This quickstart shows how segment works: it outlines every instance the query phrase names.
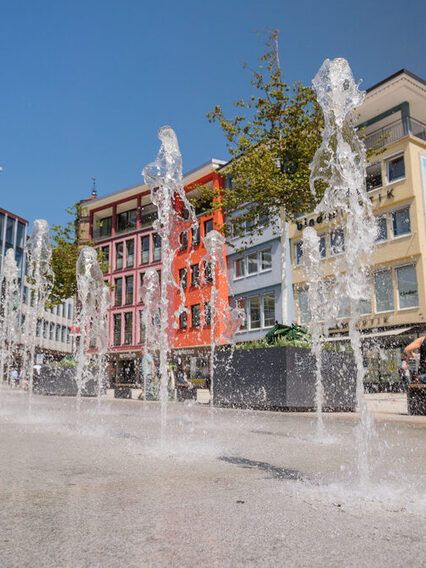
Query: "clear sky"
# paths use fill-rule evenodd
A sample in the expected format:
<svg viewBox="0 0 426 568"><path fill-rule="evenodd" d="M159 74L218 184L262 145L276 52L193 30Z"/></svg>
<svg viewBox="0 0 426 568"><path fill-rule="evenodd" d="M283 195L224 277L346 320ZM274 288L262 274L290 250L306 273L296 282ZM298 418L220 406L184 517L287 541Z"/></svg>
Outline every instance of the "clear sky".
<svg viewBox="0 0 426 568"><path fill-rule="evenodd" d="M50 224L66 222L65 208L90 195L91 177L96 177L100 195L140 183L142 167L155 158L159 145L156 133L160 125L169 124L177 131L186 172L212 158L227 158L225 142L219 127L208 123L205 114L217 104L232 112L232 102L249 94L249 72L242 69L244 61L254 67L263 51L262 39L254 31L269 28L280 28L280 57L286 80L309 83L325 58L346 57L351 65L356 79L363 78L366 88L404 67L426 79L426 49L425 36L426 4L423 0L360 0L351 2L330 0L218 0L211 2L200 0L49 0L0 0L0 167L0 206L28 219L45 218Z"/></svg>

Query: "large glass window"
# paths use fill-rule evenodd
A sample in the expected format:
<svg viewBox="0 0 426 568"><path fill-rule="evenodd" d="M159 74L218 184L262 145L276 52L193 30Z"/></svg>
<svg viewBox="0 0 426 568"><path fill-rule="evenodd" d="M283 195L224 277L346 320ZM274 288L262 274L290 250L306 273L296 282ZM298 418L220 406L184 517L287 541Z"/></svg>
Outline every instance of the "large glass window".
<svg viewBox="0 0 426 568"><path fill-rule="evenodd" d="M134 266L134 239L132 239L126 241L126 268L130 268Z"/></svg>
<svg viewBox="0 0 426 568"><path fill-rule="evenodd" d="M211 306L209 302L205 302L204 305L204 325L206 326L210 326L211 324Z"/></svg>
<svg viewBox="0 0 426 568"><path fill-rule="evenodd" d="M191 230L192 240L192 246L194 247L200 244L200 228L197 224L197 227L193 227Z"/></svg>
<svg viewBox="0 0 426 568"><path fill-rule="evenodd" d="M235 278L239 278L245 276L245 259L243 258L239 258L234 261L234 270Z"/></svg>
<svg viewBox="0 0 426 568"><path fill-rule="evenodd" d="M388 237L387 230L387 221L386 216L382 216L377 218L377 233L376 242L379 242L386 241Z"/></svg>
<svg viewBox="0 0 426 568"><path fill-rule="evenodd" d="M182 231L179 236L179 241L180 247L179 247L181 251L186 250L188 247L188 232L186 231Z"/></svg>
<svg viewBox="0 0 426 568"><path fill-rule="evenodd" d="M367 166L366 173L366 183L367 191L371 191L378 188L382 186L382 181L381 166L380 162Z"/></svg>
<svg viewBox="0 0 426 568"><path fill-rule="evenodd" d="M127 230L131 230L136 228L137 213L137 209L134 209L123 212L117 214L116 223L116 228L117 232L121 232Z"/></svg>
<svg viewBox="0 0 426 568"><path fill-rule="evenodd" d="M141 264L148 264L149 262L150 248L150 237L151 236L148 235L141 237Z"/></svg>
<svg viewBox="0 0 426 568"><path fill-rule="evenodd" d="M389 183L405 177L405 170L404 157L405 156L401 155L391 159L386 162L387 166L388 179Z"/></svg>
<svg viewBox="0 0 426 568"><path fill-rule="evenodd" d="M344 252L345 248L344 239L344 232L342 228L334 229L330 234L330 255L337 255Z"/></svg>
<svg viewBox="0 0 426 568"><path fill-rule="evenodd" d="M112 218L111 216L100 219L97 223L97 226L98 230L96 231L100 238L101 237L106 237L111 235L112 223Z"/></svg>
<svg viewBox="0 0 426 568"><path fill-rule="evenodd" d="M258 257L257 253L252 253L247 256L248 270L248 275L254 274L258 272Z"/></svg>
<svg viewBox="0 0 426 568"><path fill-rule="evenodd" d="M134 279L133 274L125 277L125 282L126 289L125 294L125 301L126 305L130 305L133 304L134 281Z"/></svg>
<svg viewBox="0 0 426 568"><path fill-rule="evenodd" d="M108 244L107 246L103 246L101 249L102 255L102 259L103 271L104 273L109 271L109 254L110 248Z"/></svg>
<svg viewBox="0 0 426 568"><path fill-rule="evenodd" d="M9 248L13 247L14 233L15 220L13 218L9 217L7 218L6 233L6 238L5 240L6 244Z"/></svg>
<svg viewBox="0 0 426 568"><path fill-rule="evenodd" d="M3 241L3 235L5 219L5 215L2 213L0 213L0 249Z"/></svg>
<svg viewBox="0 0 426 568"><path fill-rule="evenodd" d="M326 258L326 239L325 235L321 235L319 238L319 248L320 258Z"/></svg>
<svg viewBox="0 0 426 568"><path fill-rule="evenodd" d="M179 315L179 328L182 329L186 329L187 327L187 312L185 311Z"/></svg>
<svg viewBox="0 0 426 568"><path fill-rule="evenodd" d="M25 224L18 222L17 231L16 243L16 247L23 249L24 248L25 240Z"/></svg>
<svg viewBox="0 0 426 568"><path fill-rule="evenodd" d="M411 227L410 220L409 207L392 212L391 216L392 222L392 229L394 237L405 235L411 233Z"/></svg>
<svg viewBox="0 0 426 568"><path fill-rule="evenodd" d="M418 291L416 273L416 267L413 265L396 268L398 295L398 303L400 309L416 307L418 306Z"/></svg>
<svg viewBox="0 0 426 568"><path fill-rule="evenodd" d="M263 271L270 270L272 267L272 258L271 249L267 249L260 252L260 260L261 270Z"/></svg>
<svg viewBox="0 0 426 568"><path fill-rule="evenodd" d="M160 261L161 259L161 236L158 234L153 234L153 262Z"/></svg>
<svg viewBox="0 0 426 568"><path fill-rule="evenodd" d="M244 298L240 298L242 299L237 300L237 305L244 310L246 316L244 321L240 329L242 330L246 330L248 326L247 309L247 300Z"/></svg>
<svg viewBox="0 0 426 568"><path fill-rule="evenodd" d="M390 311L394 309L394 303L392 281L392 272L388 270L374 274L374 282L376 305L376 312Z"/></svg>
<svg viewBox="0 0 426 568"><path fill-rule="evenodd" d="M133 316L132 312L126 312L124 315L124 345L128 345L132 344L132 340L133 320Z"/></svg>
<svg viewBox="0 0 426 568"><path fill-rule="evenodd" d="M359 314L364 315L372 313L371 300L372 299L361 299L359 302Z"/></svg>
<svg viewBox="0 0 426 568"><path fill-rule="evenodd" d="M115 306L119 306L122 305L122 293L123 289L122 284L122 278L116 278L114 282L115 282Z"/></svg>
<svg viewBox="0 0 426 568"><path fill-rule="evenodd" d="M191 326L194 327L199 327L200 325L200 304L196 304L191 306Z"/></svg>
<svg viewBox="0 0 426 568"><path fill-rule="evenodd" d="M211 262L210 261L206 261L204 264L204 277L205 283L209 283L213 282L213 267Z"/></svg>
<svg viewBox="0 0 426 568"><path fill-rule="evenodd" d="M143 312L144 311L139 311L139 343L143 343L145 341L146 335L146 328L144 323Z"/></svg>
<svg viewBox="0 0 426 568"><path fill-rule="evenodd" d="M121 242L120 243L116 243L115 248L116 253L115 266L116 270L120 270L123 269L123 262L124 248L124 244L125 243Z"/></svg>
<svg viewBox="0 0 426 568"><path fill-rule="evenodd" d="M350 316L350 302L348 297L341 296L340 300L340 304L338 313L338 317L341 318L346 318Z"/></svg>
<svg viewBox="0 0 426 568"><path fill-rule="evenodd" d="M269 326L273 326L275 322L275 297L274 293L270 293L263 296L264 323L265 327Z"/></svg>
<svg viewBox="0 0 426 568"><path fill-rule="evenodd" d="M196 287L200 286L200 269L199 264L196 264L191 266L191 286Z"/></svg>
<svg viewBox="0 0 426 568"><path fill-rule="evenodd" d="M250 329L256 329L261 327L261 320L260 301L260 297L254 297L249 299L250 313Z"/></svg>
<svg viewBox="0 0 426 568"><path fill-rule="evenodd" d="M121 314L114 314L113 319L114 344L116 346L121 345Z"/></svg>

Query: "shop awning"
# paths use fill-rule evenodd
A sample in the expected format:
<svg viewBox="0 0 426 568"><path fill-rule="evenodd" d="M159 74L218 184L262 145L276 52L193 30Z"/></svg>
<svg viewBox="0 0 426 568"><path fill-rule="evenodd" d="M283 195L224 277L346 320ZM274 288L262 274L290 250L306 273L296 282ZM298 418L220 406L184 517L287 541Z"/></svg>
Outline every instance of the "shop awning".
<svg viewBox="0 0 426 568"><path fill-rule="evenodd" d="M361 334L361 340L369 338L377 337L394 336L403 334L412 329L412 326L405 328L400 328L389 330L378 332ZM323 341L325 342L348 341L350 340L349 336L342 336L338 337L332 337L324 338Z"/></svg>

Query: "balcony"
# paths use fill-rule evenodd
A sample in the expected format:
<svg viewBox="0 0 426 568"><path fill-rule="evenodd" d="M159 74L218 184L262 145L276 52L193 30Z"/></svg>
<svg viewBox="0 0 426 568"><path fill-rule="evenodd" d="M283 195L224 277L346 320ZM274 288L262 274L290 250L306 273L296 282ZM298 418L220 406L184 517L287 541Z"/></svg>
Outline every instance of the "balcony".
<svg viewBox="0 0 426 568"><path fill-rule="evenodd" d="M414 136L426 142L426 125L418 121L411 117L406 117L403 119L399 119L366 135L364 140L367 150L372 149L378 150L384 147L400 140L409 135Z"/></svg>

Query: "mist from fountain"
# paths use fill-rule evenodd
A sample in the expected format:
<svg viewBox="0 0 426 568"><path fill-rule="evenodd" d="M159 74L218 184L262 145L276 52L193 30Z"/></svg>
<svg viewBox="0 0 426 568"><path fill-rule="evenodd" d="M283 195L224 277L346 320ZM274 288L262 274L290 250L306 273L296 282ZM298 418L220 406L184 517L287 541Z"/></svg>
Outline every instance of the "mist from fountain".
<svg viewBox="0 0 426 568"><path fill-rule="evenodd" d="M25 344L23 362L23 368L24 376L28 378L29 410L31 413L31 405L33 393L35 347L37 331L37 321L42 319L46 303L50 295L54 280L54 275L50 265L52 252L51 244L49 234L49 227L47 221L42 219L36 219L34 223L31 233L27 241L26 246L27 281L29 285L31 298L31 307L28 312L25 322Z"/></svg>
<svg viewBox="0 0 426 568"><path fill-rule="evenodd" d="M86 246L81 249L76 265L76 275L79 301L76 320L76 325L80 331L80 336L76 351L76 375L77 391L76 402L77 412L80 412L82 392L87 382L94 377L94 372L96 368L96 376L98 403L99 408L104 385L105 371L105 357L107 346L107 313L110 302L110 290L104 283L103 275L98 262L96 249ZM93 349L93 355L89 353ZM94 352L97 347L97 353Z"/></svg>
<svg viewBox="0 0 426 568"><path fill-rule="evenodd" d="M161 254L162 262L160 308L160 325L158 346L159 350L161 419L161 443L164 443L166 427L168 390L168 360L173 338L173 324L175 319L174 300L174 291L177 286L173 274L173 263L175 255L179 247L179 233L190 225L198 227L196 216L192 204L188 201L183 184L182 159L176 135L171 126L165 126L159 129L158 136L162 143L156 160L145 167L142 172L145 181L151 192L151 201L157 208L158 217L153 226L161 238Z"/></svg>
<svg viewBox="0 0 426 568"><path fill-rule="evenodd" d="M141 314L144 333L144 349L142 361L143 386L144 398L147 399L148 387L152 391L154 385L147 385L148 377L154 378L150 368L150 362L154 360L154 353L157 351L159 342L159 328L157 318L160 308L160 285L158 273L155 269L151 268L145 272L142 286L140 290L140 299L143 304L143 309Z"/></svg>
<svg viewBox="0 0 426 568"><path fill-rule="evenodd" d="M359 90L347 61L341 58L325 60L313 81L319 103L323 110L325 123L322 143L315 155L311 165L310 187L314 193L316 189L316 182L321 181L327 184L324 195L316 210L324 215L334 229L345 226L347 247L341 242L334 264L336 280L334 286L330 283L330 298L333 304L341 307L346 298L350 305L349 335L357 368L356 387L356 398L360 413L360 420L357 432L357 443L358 465L360 484L365 487L369 479L369 465L368 461L369 441L372 431L372 420L365 401L363 380L365 373L361 348L360 334L357 328L360 312L360 302L369 299L371 294L368 279L370 259L375 246L377 231L371 203L365 190L366 164L366 153L365 148L354 126L353 111L363 102L364 93Z"/></svg>
<svg viewBox="0 0 426 568"><path fill-rule="evenodd" d="M10 376L10 368L15 365L15 352L17 345L19 330L19 300L20 292L18 282L18 270L15 258L15 250L9 249L6 253L3 265L3 269L0 284L1 297L0 306L0 385L4 380L4 371L6 368L6 379Z"/></svg>

